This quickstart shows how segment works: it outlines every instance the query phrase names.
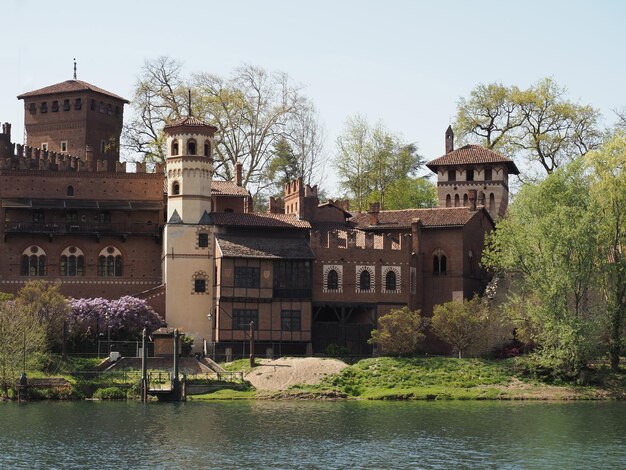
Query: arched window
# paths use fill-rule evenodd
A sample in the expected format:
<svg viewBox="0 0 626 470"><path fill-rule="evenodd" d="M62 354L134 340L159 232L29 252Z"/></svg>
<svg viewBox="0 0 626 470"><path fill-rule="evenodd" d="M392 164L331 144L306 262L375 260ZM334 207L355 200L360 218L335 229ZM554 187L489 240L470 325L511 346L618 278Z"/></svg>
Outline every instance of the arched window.
<svg viewBox="0 0 626 470"><path fill-rule="evenodd" d="M489 211L495 211L495 198L494 193L490 193L489 200Z"/></svg>
<svg viewBox="0 0 626 470"><path fill-rule="evenodd" d="M446 207L451 207L451 196L448 194L446 197Z"/></svg>
<svg viewBox="0 0 626 470"><path fill-rule="evenodd" d="M179 195L180 193L180 186L179 182L175 181L172 184L172 195Z"/></svg>
<svg viewBox="0 0 626 470"><path fill-rule="evenodd" d="M59 272L61 276L83 276L85 269L84 254L80 249L74 246L70 246L63 250L60 258L59 267Z"/></svg>
<svg viewBox="0 0 626 470"><path fill-rule="evenodd" d="M74 187L71 185L69 185L66 192L67 196L74 196Z"/></svg>
<svg viewBox="0 0 626 470"><path fill-rule="evenodd" d="M187 154L190 155L196 155L196 143L195 139L190 138L187 142Z"/></svg>
<svg viewBox="0 0 626 470"><path fill-rule="evenodd" d="M386 275L385 278L386 290L389 291L395 291L397 288L397 281L396 274L393 270L389 270Z"/></svg>
<svg viewBox="0 0 626 470"><path fill-rule="evenodd" d="M20 267L20 274L23 276L45 276L47 273L47 260L45 251L40 247L34 245L23 251Z"/></svg>
<svg viewBox="0 0 626 470"><path fill-rule="evenodd" d="M337 271L333 269L328 272L327 277L327 289L330 290L334 290L338 289L339 285L339 279Z"/></svg>
<svg viewBox="0 0 626 470"><path fill-rule="evenodd" d="M210 157L210 143L207 139L204 144L204 156L209 157Z"/></svg>
<svg viewBox="0 0 626 470"><path fill-rule="evenodd" d="M486 196L484 192L481 192L480 195L480 205L481 203L484 207L486 204Z"/></svg>
<svg viewBox="0 0 626 470"><path fill-rule="evenodd" d="M466 192L463 197L463 205L464 207L468 206L468 195Z"/></svg>
<svg viewBox="0 0 626 470"><path fill-rule="evenodd" d="M459 207L460 205L460 198L458 194L455 194L454 205L455 207Z"/></svg>
<svg viewBox="0 0 626 470"><path fill-rule="evenodd" d="M437 276L442 275L447 275L447 258L445 254L442 250L438 248L434 251L433 256L433 275Z"/></svg>
<svg viewBox="0 0 626 470"><path fill-rule="evenodd" d="M108 246L101 251L98 258L98 276L103 277L121 277L123 274L123 260L121 252L116 247Z"/></svg>
<svg viewBox="0 0 626 470"><path fill-rule="evenodd" d="M174 139L172 142L171 147L171 155L174 156L179 155L179 145L178 140Z"/></svg>
<svg viewBox="0 0 626 470"><path fill-rule="evenodd" d="M368 270L364 270L360 273L359 280L359 286L361 291L367 291L371 289L371 276Z"/></svg>

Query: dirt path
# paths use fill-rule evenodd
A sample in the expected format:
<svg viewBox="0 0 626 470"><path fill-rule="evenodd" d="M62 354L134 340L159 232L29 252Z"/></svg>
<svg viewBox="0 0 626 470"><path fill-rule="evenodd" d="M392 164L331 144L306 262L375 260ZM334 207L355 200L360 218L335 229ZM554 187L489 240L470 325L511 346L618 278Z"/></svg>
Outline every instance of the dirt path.
<svg viewBox="0 0 626 470"><path fill-rule="evenodd" d="M258 390L269 390L274 391L285 390L291 386L299 384L317 384L327 375L335 374L339 372L348 365L338 359L312 358L292 358L286 357L281 359L271 360L266 359L259 361L260 365L246 375L246 379Z"/></svg>

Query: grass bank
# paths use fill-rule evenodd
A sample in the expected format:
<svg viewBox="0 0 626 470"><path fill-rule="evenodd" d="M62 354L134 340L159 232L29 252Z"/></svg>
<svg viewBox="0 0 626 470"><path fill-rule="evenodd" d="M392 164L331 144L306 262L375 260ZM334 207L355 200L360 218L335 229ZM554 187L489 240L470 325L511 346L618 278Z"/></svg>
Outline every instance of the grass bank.
<svg viewBox="0 0 626 470"><path fill-rule="evenodd" d="M278 395L285 398L316 394L322 397L341 397L376 400L395 399L437 400L446 399L471 400L503 399L565 400L580 399L626 399L626 372L615 373L599 366L591 370L589 384L578 386L566 383L548 384L520 375L513 360L462 359L436 357L426 358L397 358L381 357L361 360L338 374L326 377L319 385L296 386Z"/></svg>

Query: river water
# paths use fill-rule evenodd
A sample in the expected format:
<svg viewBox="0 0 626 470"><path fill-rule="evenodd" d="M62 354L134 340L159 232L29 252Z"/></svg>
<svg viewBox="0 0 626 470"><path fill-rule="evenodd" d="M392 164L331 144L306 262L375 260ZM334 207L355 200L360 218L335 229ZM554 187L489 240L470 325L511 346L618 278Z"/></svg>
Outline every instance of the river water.
<svg viewBox="0 0 626 470"><path fill-rule="evenodd" d="M19 405L12 403L0 404L0 468L122 468L126 469L141 468L321 468L325 469L362 468L553 468L557 469L584 468L626 468L626 402L602 402L374 402L245 401L171 404L124 402L41 402Z"/></svg>

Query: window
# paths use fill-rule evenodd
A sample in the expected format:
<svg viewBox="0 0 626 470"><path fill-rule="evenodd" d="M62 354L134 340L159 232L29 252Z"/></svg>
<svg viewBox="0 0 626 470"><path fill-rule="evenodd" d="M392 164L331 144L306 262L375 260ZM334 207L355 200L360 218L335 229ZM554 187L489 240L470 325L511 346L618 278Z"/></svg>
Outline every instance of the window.
<svg viewBox="0 0 626 470"><path fill-rule="evenodd" d="M106 143L105 140L101 140L100 143L100 152L101 154L105 152Z"/></svg>
<svg viewBox="0 0 626 470"><path fill-rule="evenodd" d="M20 274L23 276L45 276L47 273L47 260L45 251L41 247L33 245L25 250L22 255L20 267Z"/></svg>
<svg viewBox="0 0 626 470"><path fill-rule="evenodd" d="M259 288L260 282L260 269L257 267L235 266L234 273L234 287L239 288Z"/></svg>
<svg viewBox="0 0 626 470"><path fill-rule="evenodd" d="M486 204L486 196L484 192L481 192L480 195L480 202L484 207Z"/></svg>
<svg viewBox="0 0 626 470"><path fill-rule="evenodd" d="M179 195L180 193L180 186L178 182L176 180L172 185L172 194L175 195Z"/></svg>
<svg viewBox="0 0 626 470"><path fill-rule="evenodd" d="M90 103L90 109L93 111L95 111L96 107L96 102L93 98Z"/></svg>
<svg viewBox="0 0 626 470"><path fill-rule="evenodd" d="M275 298L309 298L311 295L311 265L310 261L275 261L273 264L273 290Z"/></svg>
<svg viewBox="0 0 626 470"><path fill-rule="evenodd" d="M301 328L301 311L297 310L281 310L281 331L299 331Z"/></svg>
<svg viewBox="0 0 626 470"><path fill-rule="evenodd" d="M108 104L107 107L107 114L109 115L113 115L113 108L111 104Z"/></svg>
<svg viewBox="0 0 626 470"><path fill-rule="evenodd" d="M120 250L112 246L108 246L101 251L98 260L98 276L103 277L121 277L123 273L123 260Z"/></svg>
<svg viewBox="0 0 626 470"><path fill-rule="evenodd" d="M206 292L206 280L204 279L195 279L194 282L194 292L198 293L202 293Z"/></svg>
<svg viewBox="0 0 626 470"><path fill-rule="evenodd" d="M171 155L174 156L178 155L179 153L179 147L178 140L173 140L171 146Z"/></svg>
<svg viewBox="0 0 626 470"><path fill-rule="evenodd" d="M397 288L397 281L396 274L393 270L389 270L391 271L388 271L385 277L385 283L387 292L388 291L395 291Z"/></svg>
<svg viewBox="0 0 626 470"><path fill-rule="evenodd" d="M210 143L209 141L205 141L204 146L204 156L209 157L210 155Z"/></svg>
<svg viewBox="0 0 626 470"><path fill-rule="evenodd" d="M330 290L335 290L339 288L339 280L338 274L336 270L333 269L328 272L327 279L327 289Z"/></svg>
<svg viewBox="0 0 626 470"><path fill-rule="evenodd" d="M37 113L36 112L36 104L34 103L30 103L28 108L30 113L33 114Z"/></svg>
<svg viewBox="0 0 626 470"><path fill-rule="evenodd" d="M65 99L63 102L63 111L69 111L70 109L70 101L69 99Z"/></svg>
<svg viewBox="0 0 626 470"><path fill-rule="evenodd" d="M458 194L455 194L454 202L454 206L457 207L461 206L460 205L460 198Z"/></svg>
<svg viewBox="0 0 626 470"><path fill-rule="evenodd" d="M67 196L74 196L74 187L70 185L69 185L66 192Z"/></svg>
<svg viewBox="0 0 626 470"><path fill-rule="evenodd" d="M485 181L489 181L492 180L492 169L485 169L484 173L484 177Z"/></svg>
<svg viewBox="0 0 626 470"><path fill-rule="evenodd" d="M494 193L490 193L489 200L489 211L493 212L494 210L495 212L495 197Z"/></svg>
<svg viewBox="0 0 626 470"><path fill-rule="evenodd" d="M463 197L463 205L464 207L468 206L468 195L466 192Z"/></svg>
<svg viewBox="0 0 626 470"><path fill-rule="evenodd" d="M451 195L448 194L446 197L446 207L451 207Z"/></svg>
<svg viewBox="0 0 626 470"><path fill-rule="evenodd" d="M76 97L74 106L75 110L80 110L82 107L82 100L81 98L77 98Z"/></svg>
<svg viewBox="0 0 626 470"><path fill-rule="evenodd" d="M52 103L51 107L51 111L54 112L58 112L59 108L59 105L58 100L54 100Z"/></svg>
<svg viewBox="0 0 626 470"><path fill-rule="evenodd" d="M104 113L105 111L105 106L103 102L101 101L100 100L99 107L99 111L100 113Z"/></svg>
<svg viewBox="0 0 626 470"><path fill-rule="evenodd" d="M195 139L188 139L187 144L187 154L190 155L196 155L196 143Z"/></svg>
<svg viewBox="0 0 626 470"><path fill-rule="evenodd" d="M106 211L100 211L96 216L95 218L98 223L103 223L101 224L107 223L111 223L111 216L110 212Z"/></svg>
<svg viewBox="0 0 626 470"><path fill-rule="evenodd" d="M59 266L60 276L83 276L85 270L84 255L81 250L74 246L70 246L63 251L61 255Z"/></svg>
<svg viewBox="0 0 626 470"><path fill-rule="evenodd" d="M44 211L40 210L35 210L37 211L33 211L32 216L32 221L38 223L43 223L45 219L45 215Z"/></svg>
<svg viewBox="0 0 626 470"><path fill-rule="evenodd" d="M359 286L361 291L366 291L371 289L371 276L369 272L370 271L364 270L360 273L359 280Z"/></svg>
<svg viewBox="0 0 626 470"><path fill-rule="evenodd" d="M47 102L42 102L40 105L40 112L43 113L47 113Z"/></svg>
<svg viewBox="0 0 626 470"><path fill-rule="evenodd" d="M466 170L466 181L474 181L474 171L473 169L470 169Z"/></svg>
<svg viewBox="0 0 626 470"><path fill-rule="evenodd" d="M258 322L258 310L254 309L233 309L233 313L232 318L233 322L232 329L235 330L243 330L247 331L250 327L250 322L254 321L254 329L258 330L259 327Z"/></svg>
<svg viewBox="0 0 626 470"><path fill-rule="evenodd" d="M66 223L78 223L78 213L75 211L67 211L65 215L66 217Z"/></svg>
<svg viewBox="0 0 626 470"><path fill-rule="evenodd" d="M199 233L198 236L198 246L201 248L207 248L209 245L209 237L208 233Z"/></svg>
<svg viewBox="0 0 626 470"><path fill-rule="evenodd" d="M456 181L456 171L454 170L449 170L448 173L448 181Z"/></svg>
<svg viewBox="0 0 626 470"><path fill-rule="evenodd" d="M45 142L41 144L41 150L46 151L48 150L48 144L49 143Z"/></svg>
<svg viewBox="0 0 626 470"><path fill-rule="evenodd" d="M433 275L437 276L442 275L447 275L447 259L445 253L440 249L436 249L433 255Z"/></svg>
<svg viewBox="0 0 626 470"><path fill-rule="evenodd" d="M60 146L61 152L67 152L68 148L68 142L66 141L61 141Z"/></svg>

